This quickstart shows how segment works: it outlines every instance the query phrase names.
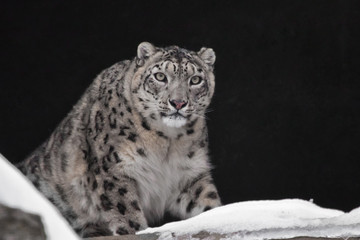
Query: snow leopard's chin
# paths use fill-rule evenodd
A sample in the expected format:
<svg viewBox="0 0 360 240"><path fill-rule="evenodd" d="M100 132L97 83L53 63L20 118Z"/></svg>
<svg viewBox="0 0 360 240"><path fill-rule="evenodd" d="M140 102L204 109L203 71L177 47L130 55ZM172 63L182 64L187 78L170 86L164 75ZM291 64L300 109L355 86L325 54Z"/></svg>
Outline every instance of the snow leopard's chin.
<svg viewBox="0 0 360 240"><path fill-rule="evenodd" d="M187 120L186 118L179 114L172 114L174 115L167 116L162 118L162 120L165 125L169 127L173 127L178 128L182 127L186 124Z"/></svg>

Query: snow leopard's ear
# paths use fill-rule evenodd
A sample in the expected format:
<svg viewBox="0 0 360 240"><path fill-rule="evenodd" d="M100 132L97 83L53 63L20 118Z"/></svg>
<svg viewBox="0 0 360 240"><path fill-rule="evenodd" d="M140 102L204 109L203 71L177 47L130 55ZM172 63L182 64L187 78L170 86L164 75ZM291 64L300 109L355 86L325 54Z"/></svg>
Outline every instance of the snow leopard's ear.
<svg viewBox="0 0 360 240"><path fill-rule="evenodd" d="M215 62L216 56L215 57L215 53L212 48L207 48L203 47L198 53L198 55L204 62L210 66L213 66Z"/></svg>
<svg viewBox="0 0 360 240"><path fill-rule="evenodd" d="M137 65L142 66L144 63L146 59L147 59L156 52L156 49L151 43L147 42L143 42L139 44L137 50Z"/></svg>

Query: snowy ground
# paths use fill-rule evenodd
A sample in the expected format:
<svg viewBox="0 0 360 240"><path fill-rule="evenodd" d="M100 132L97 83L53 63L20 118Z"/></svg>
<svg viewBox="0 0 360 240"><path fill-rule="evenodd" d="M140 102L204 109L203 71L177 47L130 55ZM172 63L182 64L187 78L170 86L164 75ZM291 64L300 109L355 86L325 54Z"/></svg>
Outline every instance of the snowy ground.
<svg viewBox="0 0 360 240"><path fill-rule="evenodd" d="M190 239L203 236L205 240L208 235L217 237L221 239L272 239L291 238L300 236L317 237L360 237L360 208L355 209L349 213L344 213L341 211L322 208L310 202L296 199L289 200L265 201L255 201L243 202L231 204L206 212L188 220L167 224L158 228L150 228L137 234L156 233L160 239L171 239L175 237L179 239Z"/></svg>
<svg viewBox="0 0 360 240"><path fill-rule="evenodd" d="M40 215L46 231L47 239L52 240L72 240L79 239L78 237L70 227L66 221L49 201L39 193L35 187L23 176L21 172L12 165L0 154L0 203L13 208L18 208L26 212Z"/></svg>
<svg viewBox="0 0 360 240"><path fill-rule="evenodd" d="M274 239L291 238L300 236L317 237L360 237L360 207L348 213L336 210L322 208L308 201L293 199L272 201L253 201L236 203L217 208L184 221L170 223L158 228L149 228L138 233L139 235L143 234L156 233L158 239L244 239L250 240L255 239ZM26 178L0 154L0 203L32 213L38 214L42 217L47 233L48 239L70 240L79 239L66 222L58 212L33 186Z"/></svg>

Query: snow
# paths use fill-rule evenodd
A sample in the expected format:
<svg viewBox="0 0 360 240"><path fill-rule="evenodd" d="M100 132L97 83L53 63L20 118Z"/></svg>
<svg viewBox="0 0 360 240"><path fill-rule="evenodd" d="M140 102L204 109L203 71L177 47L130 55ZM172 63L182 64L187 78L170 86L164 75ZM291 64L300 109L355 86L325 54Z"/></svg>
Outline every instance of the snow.
<svg viewBox="0 0 360 240"><path fill-rule="evenodd" d="M244 239L248 240L263 239L275 239L291 238L300 236L317 237L360 237L360 207L348 213L337 210L322 208L311 202L297 199L251 201L231 204L214 209L187 220L167 224L157 228L149 228L136 234L156 233L160 239L183 239L198 239L198 233L215 233L223 239ZM18 208L28 212L37 214L41 216L49 239L53 240L74 239L79 239L65 220L51 203L41 195L31 183L12 165L0 154L0 203L11 207Z"/></svg>
<svg viewBox="0 0 360 240"><path fill-rule="evenodd" d="M302 236L315 237L349 237L360 236L360 208L355 209L348 214L338 210L328 209L322 208L308 201L296 199L287 199L283 200L278 200L254 201L242 202L226 205L201 214L193 218L186 220L167 224L157 228L149 228L136 234L158 233L160 239L173 239L175 235L180 239L190 239L192 235L204 231L210 233L218 233L225 239L250 239L290 238Z"/></svg>
<svg viewBox="0 0 360 240"><path fill-rule="evenodd" d="M47 235L47 239L54 240L65 240L63 239L71 240L79 239L76 234L54 206L44 197L37 190L28 179L23 176L23 174L10 163L0 154L0 203L10 207L17 208L27 212L37 214L41 216L45 229Z"/></svg>

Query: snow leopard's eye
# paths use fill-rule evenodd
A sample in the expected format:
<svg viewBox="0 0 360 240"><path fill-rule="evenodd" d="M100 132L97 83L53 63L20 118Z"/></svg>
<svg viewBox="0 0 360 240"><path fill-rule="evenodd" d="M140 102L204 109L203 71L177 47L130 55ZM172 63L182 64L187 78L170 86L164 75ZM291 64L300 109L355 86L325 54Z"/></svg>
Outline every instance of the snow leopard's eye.
<svg viewBox="0 0 360 240"><path fill-rule="evenodd" d="M200 76L196 76L192 77L190 81L191 85L197 85L201 83L202 79Z"/></svg>
<svg viewBox="0 0 360 240"><path fill-rule="evenodd" d="M166 81L166 77L164 73L158 72L156 73L154 74L156 75L154 75L156 79L157 80L162 82Z"/></svg>

